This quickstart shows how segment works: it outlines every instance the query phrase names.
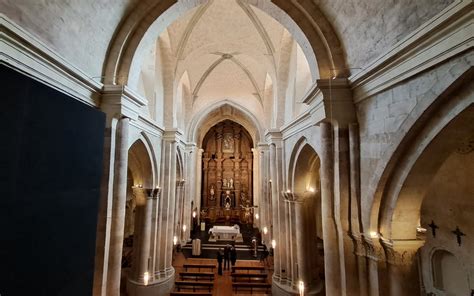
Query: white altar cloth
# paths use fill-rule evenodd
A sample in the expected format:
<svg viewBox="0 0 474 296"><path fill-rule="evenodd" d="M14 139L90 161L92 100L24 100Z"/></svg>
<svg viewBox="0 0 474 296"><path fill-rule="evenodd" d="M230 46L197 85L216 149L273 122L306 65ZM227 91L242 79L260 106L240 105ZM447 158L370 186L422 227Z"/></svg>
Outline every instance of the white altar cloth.
<svg viewBox="0 0 474 296"><path fill-rule="evenodd" d="M215 226L209 229L209 233L217 240L231 240L235 238L240 232L240 229L238 225L233 225L235 226Z"/></svg>

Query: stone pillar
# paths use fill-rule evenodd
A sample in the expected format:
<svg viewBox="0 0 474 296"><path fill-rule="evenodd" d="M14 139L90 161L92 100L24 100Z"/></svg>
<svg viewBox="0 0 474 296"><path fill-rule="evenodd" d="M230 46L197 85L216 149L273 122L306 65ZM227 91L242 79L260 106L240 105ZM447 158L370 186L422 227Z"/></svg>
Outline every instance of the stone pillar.
<svg viewBox="0 0 474 296"><path fill-rule="evenodd" d="M125 217L126 195L128 160L129 120L129 118L121 118L118 123L116 136L115 155L113 186L113 194L111 219L110 242L110 250L108 266L107 281L107 295L120 295L121 266Z"/></svg>
<svg viewBox="0 0 474 296"><path fill-rule="evenodd" d="M178 132L174 130L170 130L165 132L163 139L162 158L162 189L161 196L158 207L158 214L159 212L157 227L158 225L157 237L158 245L156 250L155 259L154 282L160 286L158 295L163 295L168 293L172 288L174 280L174 269L172 266L173 244L173 238L176 234L179 238L179 233L175 234L175 224L176 188L177 156L177 150Z"/></svg>
<svg viewBox="0 0 474 296"><path fill-rule="evenodd" d="M202 195L203 197L204 207L208 207L208 199L207 195L209 194L208 189L208 167L210 159L211 158L202 158L202 164L203 184ZM218 192L215 192L215 196L217 193Z"/></svg>
<svg viewBox="0 0 474 296"><path fill-rule="evenodd" d="M196 178L194 194L194 197L195 205L197 209L197 218L198 224L201 220L199 219L201 219L200 214L202 206L201 202L201 191L202 193L201 184L201 180L203 172L202 171L202 157L204 150L202 149L197 149L196 164L196 171L195 169ZM204 200L205 204L207 201L205 198Z"/></svg>
<svg viewBox="0 0 474 296"><path fill-rule="evenodd" d="M176 228L175 233L183 244L184 243L186 242L186 234L189 229L191 225L187 225L189 224L183 219L184 217L184 189L185 181L182 180L176 181L176 201L175 218L175 222ZM186 225L186 232L185 231L183 231L183 226Z"/></svg>
<svg viewBox="0 0 474 296"><path fill-rule="evenodd" d="M368 295L373 296L379 296L379 283L378 264L379 258L377 249L372 239L363 233L362 238L365 250L367 261L367 266L369 283L368 287L369 293Z"/></svg>
<svg viewBox="0 0 474 296"><path fill-rule="evenodd" d="M321 186L322 208L322 218L323 234L325 273L326 295L341 295L341 277L339 255L339 248L336 224L334 213L334 195L333 180L334 174L333 151L333 137L332 124L325 122L320 123L321 135Z"/></svg>
<svg viewBox="0 0 474 296"><path fill-rule="evenodd" d="M150 265L149 261L151 257L150 250L151 242L153 198L156 198L159 189L146 189L139 187L134 187L133 192L136 199L135 226L134 234L133 257L134 257L131 276L130 275L130 280L139 285L144 285L144 276L147 271L151 275Z"/></svg>
<svg viewBox="0 0 474 296"><path fill-rule="evenodd" d="M420 287L416 256L418 249L424 244L424 240L410 240L392 241L387 239L381 238L380 241L384 251L387 270L388 287L388 291L387 295L391 296L410 295L415 295L419 293L419 287Z"/></svg>
<svg viewBox="0 0 474 296"><path fill-rule="evenodd" d="M350 194L351 199L350 202L351 213L350 222L350 231L354 246L354 254L356 254L355 263L357 266L357 272L359 291L359 296L368 295L368 283L367 264L366 257L362 256L363 250L363 246L360 235L362 231L360 216L361 205L360 194L360 155L359 132L358 125L354 123L349 125L349 132L350 178L351 189Z"/></svg>
<svg viewBox="0 0 474 296"><path fill-rule="evenodd" d="M276 159L276 146L272 143L269 150L270 166L270 175L272 179L271 186L271 196L273 208L272 209L273 220L272 239L276 241L276 247L274 251L274 272L273 277L279 281L281 276L281 258L280 254L281 246L283 243L280 239L279 224L279 212L277 207L279 203L279 194L276 187L273 183L273 178L277 179L275 163Z"/></svg>

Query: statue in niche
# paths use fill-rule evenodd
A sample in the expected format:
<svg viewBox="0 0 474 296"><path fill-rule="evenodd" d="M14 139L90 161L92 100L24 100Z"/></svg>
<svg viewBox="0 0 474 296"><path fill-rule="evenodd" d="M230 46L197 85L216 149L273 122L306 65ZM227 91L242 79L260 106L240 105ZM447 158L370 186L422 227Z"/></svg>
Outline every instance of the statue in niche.
<svg viewBox="0 0 474 296"><path fill-rule="evenodd" d="M210 198L208 199L212 200L216 199L215 198L214 194L215 195L214 185L211 185L210 192Z"/></svg>
<svg viewBox="0 0 474 296"><path fill-rule="evenodd" d="M229 185L230 188L233 188L233 182L234 182L232 178L230 178Z"/></svg>
<svg viewBox="0 0 474 296"><path fill-rule="evenodd" d="M231 201L230 192L228 189L226 192L225 200L224 201L225 207L226 209L230 209L231 205Z"/></svg>
<svg viewBox="0 0 474 296"><path fill-rule="evenodd" d="M223 139L223 143L222 152L232 153L234 150L234 139L232 134L230 133L225 133Z"/></svg>
<svg viewBox="0 0 474 296"><path fill-rule="evenodd" d="M228 187L227 179L224 178L222 182L222 187Z"/></svg>

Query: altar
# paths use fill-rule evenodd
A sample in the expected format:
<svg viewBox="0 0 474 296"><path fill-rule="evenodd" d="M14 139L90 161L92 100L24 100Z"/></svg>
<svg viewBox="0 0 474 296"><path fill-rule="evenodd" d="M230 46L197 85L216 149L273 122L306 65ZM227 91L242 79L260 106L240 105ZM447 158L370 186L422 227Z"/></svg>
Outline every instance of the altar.
<svg viewBox="0 0 474 296"><path fill-rule="evenodd" d="M240 228L237 224L233 226L214 226L208 230L211 235L209 239L210 242L221 240L234 240L237 242L243 241L242 236L240 232Z"/></svg>

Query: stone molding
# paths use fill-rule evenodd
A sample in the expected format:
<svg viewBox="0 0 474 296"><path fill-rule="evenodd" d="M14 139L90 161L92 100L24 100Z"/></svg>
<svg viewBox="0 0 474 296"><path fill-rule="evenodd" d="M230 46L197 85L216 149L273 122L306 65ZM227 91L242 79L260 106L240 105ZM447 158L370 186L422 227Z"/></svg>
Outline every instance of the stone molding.
<svg viewBox="0 0 474 296"><path fill-rule="evenodd" d="M370 64L360 72L348 78L353 91L354 102L358 103L399 83L464 51L471 49L474 45L474 36L473 5L472 0L456 0L455 2L396 44L389 50Z"/></svg>
<svg viewBox="0 0 474 296"><path fill-rule="evenodd" d="M91 77L68 61L54 50L46 45L36 37L15 23L6 16L0 13L0 45L2 49L0 56L0 63L12 67L37 80L71 97L88 105L96 107L100 104L101 91L103 84L93 79L101 80L101 73L96 73L97 76Z"/></svg>
<svg viewBox="0 0 474 296"><path fill-rule="evenodd" d="M123 116L128 117L134 121L138 120L141 110L141 108L147 105L147 100L141 97L137 94L130 90L127 86L119 85L104 85L102 93L101 105L100 106L102 110L106 113L108 117Z"/></svg>
<svg viewBox="0 0 474 296"><path fill-rule="evenodd" d="M305 95L302 102L310 106L309 109L288 123L280 127L284 140L308 128L318 124L323 121L327 121L335 123L341 127L356 121L355 110L352 98L352 92L347 79L341 78L331 79L317 80Z"/></svg>

